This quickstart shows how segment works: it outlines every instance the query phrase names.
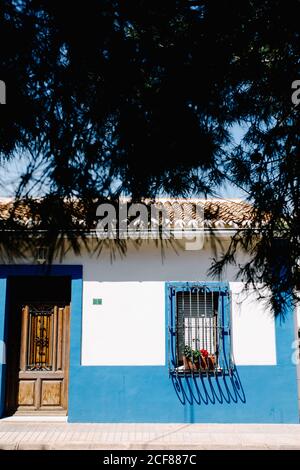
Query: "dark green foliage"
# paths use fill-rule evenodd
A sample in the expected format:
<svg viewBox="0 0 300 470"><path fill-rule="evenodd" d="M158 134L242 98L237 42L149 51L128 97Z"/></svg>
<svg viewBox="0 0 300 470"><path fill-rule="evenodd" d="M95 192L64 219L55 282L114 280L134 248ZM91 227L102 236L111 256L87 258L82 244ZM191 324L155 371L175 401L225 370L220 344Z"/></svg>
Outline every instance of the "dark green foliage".
<svg viewBox="0 0 300 470"><path fill-rule="evenodd" d="M71 234L73 250L79 250L80 229L68 211L72 204L62 204L62 198L70 202L74 196L82 202L87 228L97 201L125 194L135 199L163 194L174 196L213 195L227 179L243 189L254 206L253 216L257 231L246 229L235 236L227 253L215 262L211 272L217 275L226 264L236 262L235 252L241 247L251 253L251 260L240 269L249 283L260 280L273 291L272 302L275 312L279 312L284 302L283 292L292 292L299 283L299 171L299 109L291 101L291 83L300 78L299 62L300 52L299 30L300 4L298 0L198 0L111 0L95 0L72 2L51 0L0 0L0 78L7 84L7 105L0 107L0 156L3 161L21 154L27 155L30 162L18 184L17 199L43 193L46 201L37 204L46 243L54 246L61 233ZM15 229L16 219L1 221L2 244L18 254L25 237L20 235L18 243L7 227ZM248 131L239 146L231 140L233 126L242 123Z"/></svg>
<svg viewBox="0 0 300 470"><path fill-rule="evenodd" d="M187 345L185 345L183 354L184 354L185 357L192 360L193 355L193 351L191 347Z"/></svg>

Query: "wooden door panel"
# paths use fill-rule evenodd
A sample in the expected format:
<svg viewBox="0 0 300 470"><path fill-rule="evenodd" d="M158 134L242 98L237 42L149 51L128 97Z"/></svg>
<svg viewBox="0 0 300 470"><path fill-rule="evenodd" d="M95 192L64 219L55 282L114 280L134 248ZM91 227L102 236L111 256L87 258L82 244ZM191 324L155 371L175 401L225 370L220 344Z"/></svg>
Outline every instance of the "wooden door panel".
<svg viewBox="0 0 300 470"><path fill-rule="evenodd" d="M41 395L41 407L46 406L57 406L62 407L62 381L54 380L42 380Z"/></svg>
<svg viewBox="0 0 300 470"><path fill-rule="evenodd" d="M18 402L19 406L34 406L35 389L36 381L34 380L21 380L19 381Z"/></svg>

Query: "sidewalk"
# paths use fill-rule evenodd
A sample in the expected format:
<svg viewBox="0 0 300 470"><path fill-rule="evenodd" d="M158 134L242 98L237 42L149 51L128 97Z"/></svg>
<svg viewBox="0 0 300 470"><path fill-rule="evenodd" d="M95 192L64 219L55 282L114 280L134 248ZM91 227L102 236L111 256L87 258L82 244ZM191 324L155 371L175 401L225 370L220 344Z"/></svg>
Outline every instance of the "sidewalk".
<svg viewBox="0 0 300 470"><path fill-rule="evenodd" d="M0 420L0 450L32 450L75 449L137 450L141 449L157 450L236 449L300 449L300 425L248 424L72 424L60 422L29 422Z"/></svg>

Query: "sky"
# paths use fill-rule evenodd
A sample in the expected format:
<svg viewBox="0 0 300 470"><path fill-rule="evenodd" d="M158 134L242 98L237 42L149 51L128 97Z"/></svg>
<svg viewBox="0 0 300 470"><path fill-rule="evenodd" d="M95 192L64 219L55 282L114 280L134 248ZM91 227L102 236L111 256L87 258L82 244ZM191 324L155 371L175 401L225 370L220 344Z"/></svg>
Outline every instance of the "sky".
<svg viewBox="0 0 300 470"><path fill-rule="evenodd" d="M234 185L229 183L225 183L220 190L220 197L225 198L234 198L245 199L247 196L247 192L243 191L238 187ZM245 134L246 132L246 128L242 126L235 126L233 129L233 136L234 142L235 144L239 144L239 143Z"/></svg>
<svg viewBox="0 0 300 470"><path fill-rule="evenodd" d="M2 163L0 170L0 197L12 197L16 189L17 185L20 180L20 177L26 168L27 164L27 159L21 156L18 158L14 158L9 162ZM228 182L222 185L216 193L216 197L225 198L234 198L245 199L247 195L246 193L234 185ZM239 126L235 126L233 130L233 136L235 143L239 143L239 142L245 133L245 129Z"/></svg>

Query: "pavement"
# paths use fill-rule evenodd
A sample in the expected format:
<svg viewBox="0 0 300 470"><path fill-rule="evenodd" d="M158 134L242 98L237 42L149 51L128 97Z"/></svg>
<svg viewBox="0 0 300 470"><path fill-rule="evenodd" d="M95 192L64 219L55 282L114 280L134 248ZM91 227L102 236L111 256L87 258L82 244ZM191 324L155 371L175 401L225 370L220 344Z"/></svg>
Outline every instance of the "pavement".
<svg viewBox="0 0 300 470"><path fill-rule="evenodd" d="M293 450L300 450L300 424L145 424L97 424L36 421L31 422L11 420L0 420L0 450L85 450L89 449L106 450L193 450L230 449Z"/></svg>

